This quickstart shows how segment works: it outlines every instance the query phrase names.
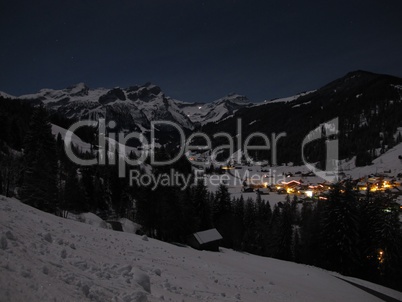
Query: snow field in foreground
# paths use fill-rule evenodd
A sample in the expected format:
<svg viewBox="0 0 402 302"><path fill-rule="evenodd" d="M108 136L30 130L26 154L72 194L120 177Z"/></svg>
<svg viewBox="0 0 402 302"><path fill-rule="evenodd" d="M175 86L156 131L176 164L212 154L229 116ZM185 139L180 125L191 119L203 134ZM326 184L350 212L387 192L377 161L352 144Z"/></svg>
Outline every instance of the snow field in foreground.
<svg viewBox="0 0 402 302"><path fill-rule="evenodd" d="M42 212L23 204L17 200L0 196L0 301L165 301L343 301L382 301L375 297L335 277L337 274L313 267L221 249L220 253L201 251L177 246L129 233L117 232L95 226L61 218ZM354 281L398 299L402 299L401 293L357 279L350 279Z"/></svg>

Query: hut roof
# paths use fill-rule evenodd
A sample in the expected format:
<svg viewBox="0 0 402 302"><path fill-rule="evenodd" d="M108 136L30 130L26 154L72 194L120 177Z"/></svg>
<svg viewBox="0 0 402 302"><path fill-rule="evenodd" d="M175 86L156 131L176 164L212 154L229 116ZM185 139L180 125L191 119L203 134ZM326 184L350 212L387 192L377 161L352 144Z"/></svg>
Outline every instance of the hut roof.
<svg viewBox="0 0 402 302"><path fill-rule="evenodd" d="M221 234L214 228L215 229L210 229L205 231L194 233L194 236L200 244L204 244L205 243L215 241L223 239L222 238Z"/></svg>

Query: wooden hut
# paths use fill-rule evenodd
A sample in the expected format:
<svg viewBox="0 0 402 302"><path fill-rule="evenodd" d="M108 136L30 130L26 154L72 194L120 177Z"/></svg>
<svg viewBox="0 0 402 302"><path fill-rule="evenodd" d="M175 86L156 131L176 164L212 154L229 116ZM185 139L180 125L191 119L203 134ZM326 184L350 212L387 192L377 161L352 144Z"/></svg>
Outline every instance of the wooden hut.
<svg viewBox="0 0 402 302"><path fill-rule="evenodd" d="M219 232L214 228L215 229L211 229L195 233L194 233L188 237L188 244L192 247L199 250L218 251L219 251L219 246L220 242L223 238Z"/></svg>

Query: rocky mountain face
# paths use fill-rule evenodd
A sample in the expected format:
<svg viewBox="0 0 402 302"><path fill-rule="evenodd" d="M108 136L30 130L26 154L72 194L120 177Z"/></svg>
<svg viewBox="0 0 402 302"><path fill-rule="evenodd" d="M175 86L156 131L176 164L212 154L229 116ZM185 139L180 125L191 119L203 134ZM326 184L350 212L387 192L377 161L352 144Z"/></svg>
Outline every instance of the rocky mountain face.
<svg viewBox="0 0 402 302"><path fill-rule="evenodd" d="M68 118L80 120L85 119L95 120L102 118L115 121L120 129L133 130L146 130L150 128L151 121L171 121L184 128L191 130L200 125L218 121L233 114L238 109L253 105L246 97L234 94L228 96L211 103L189 103L176 100L165 95L159 87L150 83L140 86L132 86L127 88L99 89L91 89L83 83L78 84L61 90L43 89L34 94L20 96L19 99L26 99L44 104L50 111L55 111Z"/></svg>

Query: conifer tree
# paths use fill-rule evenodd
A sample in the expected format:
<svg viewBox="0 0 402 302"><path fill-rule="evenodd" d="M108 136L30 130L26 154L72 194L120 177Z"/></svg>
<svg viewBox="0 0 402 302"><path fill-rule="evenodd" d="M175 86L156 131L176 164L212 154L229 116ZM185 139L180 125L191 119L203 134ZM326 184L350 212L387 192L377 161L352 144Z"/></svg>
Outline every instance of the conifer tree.
<svg viewBox="0 0 402 302"><path fill-rule="evenodd" d="M233 229L233 239L234 249L242 249L242 244L244 233L244 223L243 225L244 217L244 207L245 207L243 195L241 195L240 198L234 199L233 204L233 209L234 215L233 226L232 231Z"/></svg>
<svg viewBox="0 0 402 302"><path fill-rule="evenodd" d="M273 209L271 218L270 222L268 240L268 244L267 248L268 248L267 254L271 257L275 257L276 254L277 256L277 243L276 239L277 235L280 231L281 212L280 211L278 204L275 204Z"/></svg>
<svg viewBox="0 0 402 302"><path fill-rule="evenodd" d="M368 278L372 281L382 283L401 289L398 282L402 276L402 249L401 245L402 239L401 226L398 215L397 207L390 197L382 193L377 193L373 194L368 191L365 200L363 200L360 206L360 240L359 245L363 264L361 273L363 277Z"/></svg>
<svg viewBox="0 0 402 302"><path fill-rule="evenodd" d="M255 202L250 198L249 197L246 201L245 209L244 214L244 226L243 249L246 251L253 253L256 251L256 245L255 247L256 239L256 223L255 225L257 215L256 213L256 209Z"/></svg>
<svg viewBox="0 0 402 302"><path fill-rule="evenodd" d="M214 225L221 234L223 238L222 245L226 247L231 248L233 243L233 235L231 231L232 226L233 222L233 218L231 206L231 202L230 193L228 192L228 188L224 185L220 185L215 195L214 203L213 208L214 209L213 214L213 221Z"/></svg>
<svg viewBox="0 0 402 302"><path fill-rule="evenodd" d="M193 200L194 214L196 221L196 230L201 231L206 230L212 227L211 214L211 209L209 204L208 195L208 191L203 181L201 179L194 188L193 195Z"/></svg>
<svg viewBox="0 0 402 302"><path fill-rule="evenodd" d="M292 215L292 211L290 202L286 201L281 211L279 228L275 239L277 246L277 253L274 257L285 260L290 260L293 258L292 251L293 230Z"/></svg>
<svg viewBox="0 0 402 302"><path fill-rule="evenodd" d="M272 214L269 202L266 202L262 200L260 195L258 193L256 202L255 225L255 234L254 238L257 251L256 252L260 255L267 255L269 243L268 240L269 234L270 222Z"/></svg>
<svg viewBox="0 0 402 302"><path fill-rule="evenodd" d="M57 174L57 164L55 142L52 132L46 109L42 106L35 109L31 119L30 127L26 136L25 142L24 155L25 168L24 181L21 191L21 200L26 203L44 211L55 213L58 211L56 178Z"/></svg>
<svg viewBox="0 0 402 302"><path fill-rule="evenodd" d="M350 273L356 269L359 265L358 246L359 237L358 233L357 206L356 197L350 183L347 183L343 189L338 183L330 193L328 201L324 209L323 218L322 234L321 235L323 252L326 256L326 262L325 266L330 269L336 270L342 273Z"/></svg>
<svg viewBox="0 0 402 302"><path fill-rule="evenodd" d="M308 264L313 264L318 265L317 257L316 257L318 253L312 253L311 251L318 251L318 246L320 230L320 221L318 212L321 207L320 200L319 203L314 206L308 202L304 202L302 207L301 214L300 239L300 254L301 262Z"/></svg>
<svg viewBox="0 0 402 302"><path fill-rule="evenodd" d="M84 212L88 211L88 205L86 202L84 193L78 179L77 169L74 165L68 169L66 177L64 189L63 204L61 204L61 209L65 211L78 212Z"/></svg>
<svg viewBox="0 0 402 302"><path fill-rule="evenodd" d="M182 194L181 193L179 198L180 216L180 224L181 222L180 230L181 242L185 242L188 235L193 233L199 231L198 227L200 222L198 217L197 217L194 205L194 190L192 187L188 186Z"/></svg>
<svg viewBox="0 0 402 302"><path fill-rule="evenodd" d="M223 216L231 211L231 204L230 193L228 192L228 188L224 185L221 184L218 189L215 195L214 208L214 220L215 222L221 218Z"/></svg>

